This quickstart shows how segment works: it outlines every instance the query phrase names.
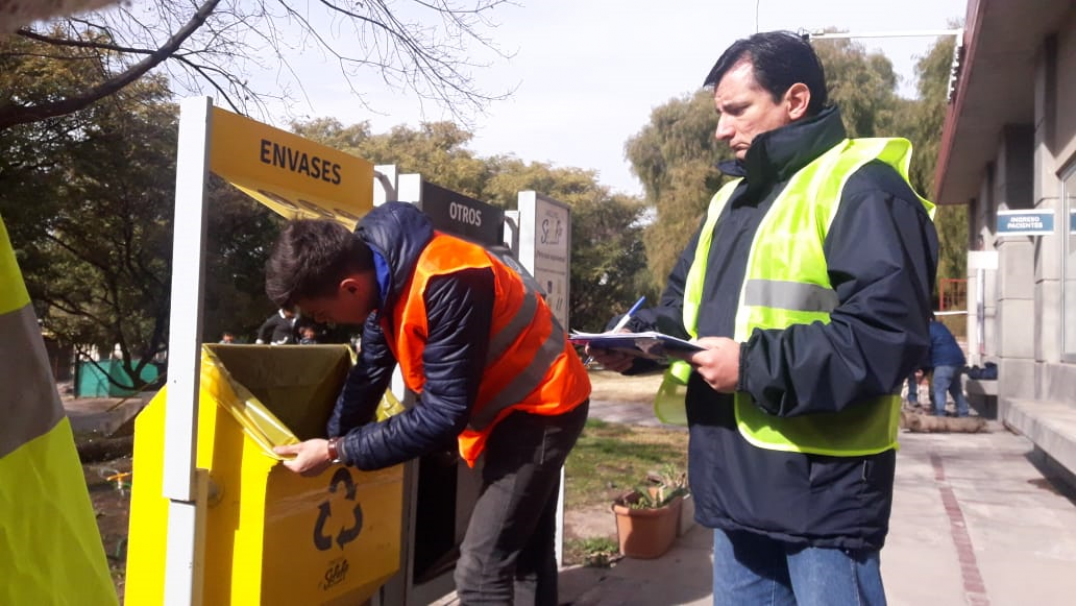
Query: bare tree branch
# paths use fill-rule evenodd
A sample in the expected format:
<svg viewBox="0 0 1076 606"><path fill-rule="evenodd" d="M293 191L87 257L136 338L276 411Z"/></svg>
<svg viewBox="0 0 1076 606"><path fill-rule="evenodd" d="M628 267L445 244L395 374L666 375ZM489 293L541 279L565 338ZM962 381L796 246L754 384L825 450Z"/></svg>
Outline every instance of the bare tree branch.
<svg viewBox="0 0 1076 606"><path fill-rule="evenodd" d="M512 90L495 95L479 89L471 73L489 64L473 58L474 49L492 57L508 58L484 33L497 25L489 19L495 9L514 4L509 0L320 0L312 3L295 0L134 0L107 11L48 23L52 31L23 27L17 34L40 47L21 50L20 56L95 61L102 71L99 85L46 99L22 99L0 104L0 129L75 112L117 91L156 68L165 69L180 92L214 91L232 109L243 114L259 113L266 117L269 101L294 102L293 93L306 100L306 89L312 77L306 64L299 68L296 59L311 51L318 52L337 69L348 89L367 110L378 111L366 103L370 85L358 79L363 73L376 73L391 89L411 91L420 101L431 101L466 125L492 101L506 98ZM276 70L277 82L267 86L251 75Z"/></svg>
<svg viewBox="0 0 1076 606"><path fill-rule="evenodd" d="M204 24L206 19L219 4L220 0L207 0L198 10L187 24L173 35L166 43L147 57L127 70L84 93L48 103L23 107L13 107L8 111L0 111L0 129L15 125L28 123L77 111L107 96L115 93L142 76L165 60L180 47L182 43Z"/></svg>

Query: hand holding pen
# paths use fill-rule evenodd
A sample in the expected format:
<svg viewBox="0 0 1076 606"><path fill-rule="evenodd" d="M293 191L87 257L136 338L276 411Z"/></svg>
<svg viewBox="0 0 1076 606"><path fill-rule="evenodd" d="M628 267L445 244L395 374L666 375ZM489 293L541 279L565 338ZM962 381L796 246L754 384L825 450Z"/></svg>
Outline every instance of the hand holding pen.
<svg viewBox="0 0 1076 606"><path fill-rule="evenodd" d="M617 323L610 332L618 332L627 326L628 323L632 317L641 307L647 298L643 295L635 302L627 312Z"/></svg>
<svg viewBox="0 0 1076 606"><path fill-rule="evenodd" d="M643 296L637 300L614 326L609 332L612 333L619 332L625 328L634 314L641 308L647 298ZM584 363L584 366L589 366L594 360L593 355L588 355Z"/></svg>

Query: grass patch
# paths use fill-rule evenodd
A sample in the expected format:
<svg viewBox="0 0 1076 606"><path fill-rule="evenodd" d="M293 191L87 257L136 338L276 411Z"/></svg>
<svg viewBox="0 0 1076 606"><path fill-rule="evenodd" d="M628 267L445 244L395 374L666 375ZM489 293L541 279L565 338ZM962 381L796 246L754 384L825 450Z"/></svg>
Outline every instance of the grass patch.
<svg viewBox="0 0 1076 606"><path fill-rule="evenodd" d="M612 503L614 498L644 483L647 472L662 469L667 463L686 470L688 433L684 430L634 426L606 422L590 418L566 462L566 509L572 509Z"/></svg>
<svg viewBox="0 0 1076 606"><path fill-rule="evenodd" d="M589 375L592 386L591 400L607 400L623 402L652 402L662 381L663 373L654 373L638 376L625 376L615 372L603 370L590 370Z"/></svg>
<svg viewBox="0 0 1076 606"><path fill-rule="evenodd" d="M579 564L586 566L600 568L608 568L620 557L619 548L617 541L607 537L594 537L582 539L570 539L564 542L564 558L566 563Z"/></svg>

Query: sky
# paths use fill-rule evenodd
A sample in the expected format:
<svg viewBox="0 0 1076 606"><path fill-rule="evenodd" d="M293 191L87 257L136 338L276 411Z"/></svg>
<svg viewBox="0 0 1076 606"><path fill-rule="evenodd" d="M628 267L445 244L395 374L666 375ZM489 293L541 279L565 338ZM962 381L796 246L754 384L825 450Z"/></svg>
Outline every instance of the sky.
<svg viewBox="0 0 1076 606"><path fill-rule="evenodd" d="M615 192L642 195L642 188L624 156L624 144L648 123L653 108L697 90L715 60L729 44L756 31L835 28L856 33L888 33L948 29L951 21L964 19L967 4L961 0L904 0L896 3L861 0L670 0L660 3L649 0L518 0L518 4L500 6L490 16L496 27L484 31L509 58L481 54L478 46L468 51L491 65L471 70L477 87L493 94L514 90L508 100L496 101L470 118L475 136L468 147L481 157L510 154L523 160L598 171L598 181ZM354 98L335 65L313 52L289 55L288 60L302 77L303 91L287 108L272 104L266 121L284 127L292 118L335 117L346 125L369 120L374 133L385 132L396 125L451 118L430 102L419 103L414 93L392 90L374 73L354 80L364 91L369 110ZM937 38L864 38L858 42L889 57L902 80L900 94L914 97L914 63ZM271 84L276 75L252 73L253 81Z"/></svg>

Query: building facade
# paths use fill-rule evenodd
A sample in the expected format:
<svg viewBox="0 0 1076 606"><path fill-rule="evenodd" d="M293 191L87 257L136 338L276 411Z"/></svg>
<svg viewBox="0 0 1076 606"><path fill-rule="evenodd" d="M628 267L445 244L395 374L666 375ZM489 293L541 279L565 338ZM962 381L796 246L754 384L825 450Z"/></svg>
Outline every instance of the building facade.
<svg viewBox="0 0 1076 606"><path fill-rule="evenodd" d="M955 76L937 166L935 199L938 203L968 205L968 328L969 364L998 363L996 389L998 417L1036 443L1035 459L1071 480L1076 469L1076 4L1070 0L1038 0L1032 3L1009 0L970 0L967 11L961 60Z"/></svg>

